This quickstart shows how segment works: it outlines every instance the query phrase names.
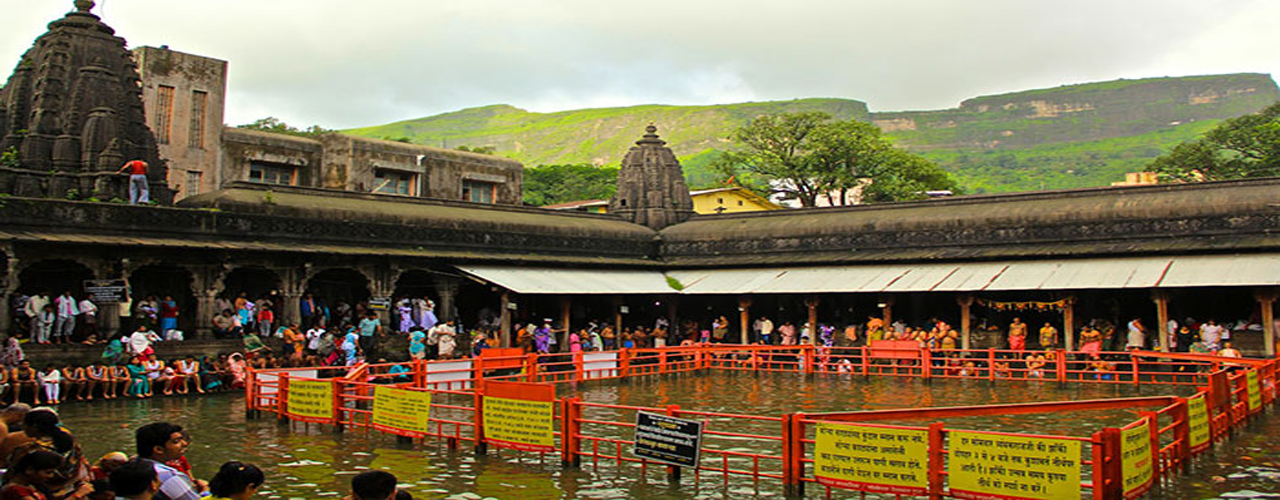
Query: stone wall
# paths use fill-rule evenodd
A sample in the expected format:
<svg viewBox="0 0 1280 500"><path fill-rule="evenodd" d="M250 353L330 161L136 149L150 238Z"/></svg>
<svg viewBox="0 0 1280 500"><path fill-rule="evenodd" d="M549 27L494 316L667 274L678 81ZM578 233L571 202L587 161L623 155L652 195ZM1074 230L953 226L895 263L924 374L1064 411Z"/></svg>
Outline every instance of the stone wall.
<svg viewBox="0 0 1280 500"><path fill-rule="evenodd" d="M155 132L160 155L169 162L168 183L175 191L175 199L215 190L221 185L220 158L227 75L227 61L169 50L167 46L135 48L132 52L138 66L143 85L142 90L147 125ZM170 97L163 107L159 101L162 86Z"/></svg>

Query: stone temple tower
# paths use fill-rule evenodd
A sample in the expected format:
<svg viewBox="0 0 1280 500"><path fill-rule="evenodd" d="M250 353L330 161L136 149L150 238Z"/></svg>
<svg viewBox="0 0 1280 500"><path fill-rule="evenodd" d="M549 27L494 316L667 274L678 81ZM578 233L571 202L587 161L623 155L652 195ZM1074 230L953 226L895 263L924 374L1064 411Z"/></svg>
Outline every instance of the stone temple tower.
<svg viewBox="0 0 1280 500"><path fill-rule="evenodd" d="M145 122L139 74L131 53L125 49L125 39L115 36L113 30L92 13L93 0L75 0L75 10L48 25L48 29L23 56L0 93L0 151L16 152L16 162L0 165L0 193L37 197L70 197L77 192L83 197L128 199L126 178L115 173L126 160L139 159L148 162L152 201L171 203L173 195L166 182L166 166L159 156L155 138Z"/></svg>
<svg viewBox="0 0 1280 500"><path fill-rule="evenodd" d="M635 223L658 229L685 221L694 216L693 203L683 176L682 168L673 152L657 134L657 128L651 124L646 129L646 133L628 152L622 161L617 184L617 190L609 205L609 212Z"/></svg>

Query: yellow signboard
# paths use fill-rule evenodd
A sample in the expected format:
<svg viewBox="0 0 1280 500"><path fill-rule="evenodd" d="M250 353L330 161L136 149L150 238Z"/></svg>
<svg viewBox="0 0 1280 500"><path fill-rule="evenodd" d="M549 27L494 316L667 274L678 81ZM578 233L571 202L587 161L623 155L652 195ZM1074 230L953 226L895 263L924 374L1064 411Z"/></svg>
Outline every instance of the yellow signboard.
<svg viewBox="0 0 1280 500"><path fill-rule="evenodd" d="M1151 422L1149 418L1144 420L1142 424L1135 427L1121 432L1121 450L1122 458L1121 463L1124 495L1126 499L1139 497L1150 489L1154 477L1151 432Z"/></svg>
<svg viewBox="0 0 1280 500"><path fill-rule="evenodd" d="M296 380L290 379L287 386L286 405L286 413L292 419L305 422L330 423L334 420L333 397L333 385L331 381L311 380Z"/></svg>
<svg viewBox="0 0 1280 500"><path fill-rule="evenodd" d="M1076 440L995 434L965 431L950 431L948 444L949 456L949 488L954 497L968 499L1035 499L1060 499L1069 500L1081 498L1081 442Z"/></svg>
<svg viewBox="0 0 1280 500"><path fill-rule="evenodd" d="M1209 444L1211 436L1210 423L1207 408L1206 396L1202 393L1194 397L1187 399L1189 434L1189 441L1192 452L1197 452L1206 448Z"/></svg>
<svg viewBox="0 0 1280 500"><path fill-rule="evenodd" d="M814 473L819 483L827 486L872 492L908 495L925 495L928 488L928 431L921 429L905 429L868 425L829 423L819 423L816 427L816 441L814 453Z"/></svg>
<svg viewBox="0 0 1280 500"><path fill-rule="evenodd" d="M500 446L527 451L554 451L553 418L553 402L491 397L485 397L483 401L483 419L485 439Z"/></svg>
<svg viewBox="0 0 1280 500"><path fill-rule="evenodd" d="M429 418L431 403L431 393L424 391L414 391L382 386L375 387L372 414L372 425L377 429L401 435L424 435L430 431Z"/></svg>
<svg viewBox="0 0 1280 500"><path fill-rule="evenodd" d="M1262 406L1262 396L1259 375L1257 369L1252 369L1246 372L1247 404L1249 412L1256 412L1260 410Z"/></svg>

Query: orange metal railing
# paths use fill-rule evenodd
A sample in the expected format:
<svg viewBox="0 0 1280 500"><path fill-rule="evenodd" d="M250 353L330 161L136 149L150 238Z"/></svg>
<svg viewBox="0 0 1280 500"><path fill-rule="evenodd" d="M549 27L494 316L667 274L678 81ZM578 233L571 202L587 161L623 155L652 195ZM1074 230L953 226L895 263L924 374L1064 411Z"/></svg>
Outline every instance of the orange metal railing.
<svg viewBox="0 0 1280 500"><path fill-rule="evenodd" d="M1276 360L1226 359L1213 356L1143 352L1102 353L1101 360L1082 352L1052 351L1031 359L1026 352L1002 350L930 350L897 346L853 347L700 345L684 347L541 355L505 353L462 361L420 361L337 367L250 371L246 381L246 406L249 411L273 413L279 418L297 418L287 406L291 380L331 381L332 387L332 418L299 420L331 424L343 429L374 429L408 438L445 440L451 448L466 442L482 453L486 446L483 412L486 382L572 383L712 370L957 379L970 378L996 381L1121 384L1140 386L1190 386L1207 401L1210 445L1221 440L1276 399ZM1108 427L1084 436L982 432L989 434L1076 441L1082 444L1080 489L1096 499L1126 498L1121 435L1148 423L1152 474L1156 479L1179 470L1205 448L1193 449L1188 398L1173 396L808 414L758 415L700 411L679 406L645 407L586 402L574 397L554 400L554 451L567 466L637 465L643 473L656 466L677 480L681 469L632 456L633 441L627 435L641 411L701 421L704 425L701 460L693 470L695 482L710 474L727 483L734 476L756 482L780 482L789 496L803 495L806 484L815 484L815 429L819 424L852 423L928 433L928 488L923 494L931 498L959 497L951 491L949 462L951 428L941 420L984 415L1018 415L1092 410L1134 411L1137 419L1122 427ZM373 408L378 386L432 394L428 429L422 432L374 425ZM923 426L899 425L911 421L927 421Z"/></svg>

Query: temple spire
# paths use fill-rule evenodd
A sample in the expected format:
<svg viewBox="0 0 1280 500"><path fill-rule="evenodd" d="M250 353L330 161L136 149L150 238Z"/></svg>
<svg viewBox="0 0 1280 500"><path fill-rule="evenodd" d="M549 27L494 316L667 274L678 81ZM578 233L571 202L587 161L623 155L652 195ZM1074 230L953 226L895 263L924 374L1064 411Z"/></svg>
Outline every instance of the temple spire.
<svg viewBox="0 0 1280 500"><path fill-rule="evenodd" d="M645 129L645 133L628 152L621 163L616 194L610 202L609 211L635 223L658 229L685 221L694 215L692 200L683 176L682 168L674 154L658 136L656 126L651 123Z"/></svg>
<svg viewBox="0 0 1280 500"><path fill-rule="evenodd" d="M74 5L78 12L85 13L90 13L95 4L94 0L75 0Z"/></svg>

